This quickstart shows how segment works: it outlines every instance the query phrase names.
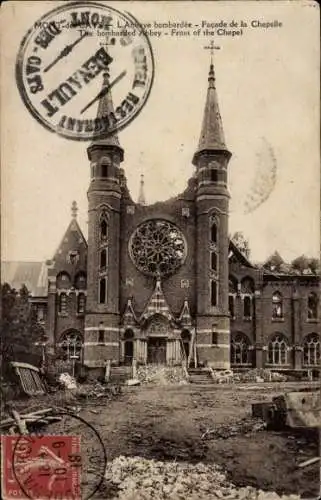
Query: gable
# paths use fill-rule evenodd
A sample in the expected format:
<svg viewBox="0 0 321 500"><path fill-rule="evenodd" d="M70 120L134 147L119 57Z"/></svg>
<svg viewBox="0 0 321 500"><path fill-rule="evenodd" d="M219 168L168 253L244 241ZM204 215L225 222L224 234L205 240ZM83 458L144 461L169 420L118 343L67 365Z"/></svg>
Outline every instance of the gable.
<svg viewBox="0 0 321 500"><path fill-rule="evenodd" d="M228 256L229 264L236 264L253 269L255 266L251 264L251 263L248 259L238 248L230 239L229 244L229 254Z"/></svg>
<svg viewBox="0 0 321 500"><path fill-rule="evenodd" d="M72 219L54 255L53 262L53 267L57 272L61 271L65 271L71 274L81 270L86 272L87 262L87 243L76 219Z"/></svg>

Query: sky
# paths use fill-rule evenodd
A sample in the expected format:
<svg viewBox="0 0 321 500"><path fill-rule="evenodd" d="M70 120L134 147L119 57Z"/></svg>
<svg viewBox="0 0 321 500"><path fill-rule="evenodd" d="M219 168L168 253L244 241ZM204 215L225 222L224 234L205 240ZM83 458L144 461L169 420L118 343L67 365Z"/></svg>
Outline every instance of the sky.
<svg viewBox="0 0 321 500"><path fill-rule="evenodd" d="M195 24L240 21L247 23L242 35L231 36L215 34L215 44L221 47L214 54L216 85L227 145L232 154L228 171L231 197L229 230L231 234L241 230L249 241L252 261L263 261L277 249L284 259L290 261L299 255L318 256L320 249L320 233L319 96L319 18L317 4L312 2L183 2L107 2L114 8L132 13L141 23L160 23L186 21ZM87 192L90 170L85 143L69 140L48 131L35 120L22 101L15 80L15 66L18 49L24 35L37 19L61 2L9 2L2 9L2 57L1 61L2 107L1 119L2 141L2 259L38 261L52 258L70 221L72 200L76 200L79 208L78 221L86 237L87 233ZM155 78L149 98L141 113L118 135L125 154L124 167L133 200L137 200L140 174L145 175L145 192L148 203L168 199L182 192L194 171L191 161L198 143L206 95L210 55L205 48L213 37L203 35L164 36L165 28L160 37L150 36L155 62ZM249 213L244 209L256 186L268 194L267 199ZM269 28L250 26L276 21L283 26Z"/></svg>

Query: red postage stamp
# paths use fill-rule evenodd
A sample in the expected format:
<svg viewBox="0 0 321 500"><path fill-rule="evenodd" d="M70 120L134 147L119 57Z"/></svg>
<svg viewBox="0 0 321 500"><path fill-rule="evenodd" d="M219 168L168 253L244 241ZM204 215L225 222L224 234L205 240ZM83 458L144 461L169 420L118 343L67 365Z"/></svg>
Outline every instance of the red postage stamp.
<svg viewBox="0 0 321 500"><path fill-rule="evenodd" d="M54 499L65 500L80 500L81 496L80 486L82 462L80 444L80 436L54 436L50 435L40 436L2 436L1 440L2 458L2 497L6 500L23 500L27 499L40 500Z"/></svg>

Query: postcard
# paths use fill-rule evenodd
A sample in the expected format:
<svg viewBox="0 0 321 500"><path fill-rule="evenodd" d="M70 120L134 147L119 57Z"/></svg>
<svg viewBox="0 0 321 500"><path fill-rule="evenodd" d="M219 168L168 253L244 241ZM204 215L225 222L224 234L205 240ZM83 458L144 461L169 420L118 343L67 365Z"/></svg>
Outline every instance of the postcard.
<svg viewBox="0 0 321 500"><path fill-rule="evenodd" d="M318 431L320 424L320 83L320 27L318 5L315 1L159 1L11 1L4 3L1 20L2 53L1 60L2 257L1 278L2 495L6 499L114 499L315 498L320 494Z"/></svg>

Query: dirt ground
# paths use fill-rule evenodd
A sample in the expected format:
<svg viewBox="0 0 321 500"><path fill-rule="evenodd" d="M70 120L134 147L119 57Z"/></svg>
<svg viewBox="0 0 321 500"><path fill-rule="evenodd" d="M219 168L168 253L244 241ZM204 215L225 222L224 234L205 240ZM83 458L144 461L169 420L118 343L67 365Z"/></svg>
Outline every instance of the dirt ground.
<svg viewBox="0 0 321 500"><path fill-rule="evenodd" d="M240 421L251 416L251 404L255 402L270 401L272 397L292 388L291 384L277 384L243 385L190 385L182 386L150 387L126 387L118 398L101 405L100 401L86 405L82 404L78 415L93 425L100 435L106 448L108 461L120 455L139 456L161 460L176 460L190 463L203 462L220 464L227 473L228 478L237 486L251 486L283 494L297 493L307 498L318 495L319 469L318 463L304 468L298 468L298 464L318 455L317 434L313 432L298 433L269 431L265 430L251 431L239 425ZM50 429L51 433L58 432L71 432L71 423L65 423L64 429L59 428L59 424L51 424ZM102 488L93 498L108 498L107 490ZM204 436L207 430L215 431Z"/></svg>

